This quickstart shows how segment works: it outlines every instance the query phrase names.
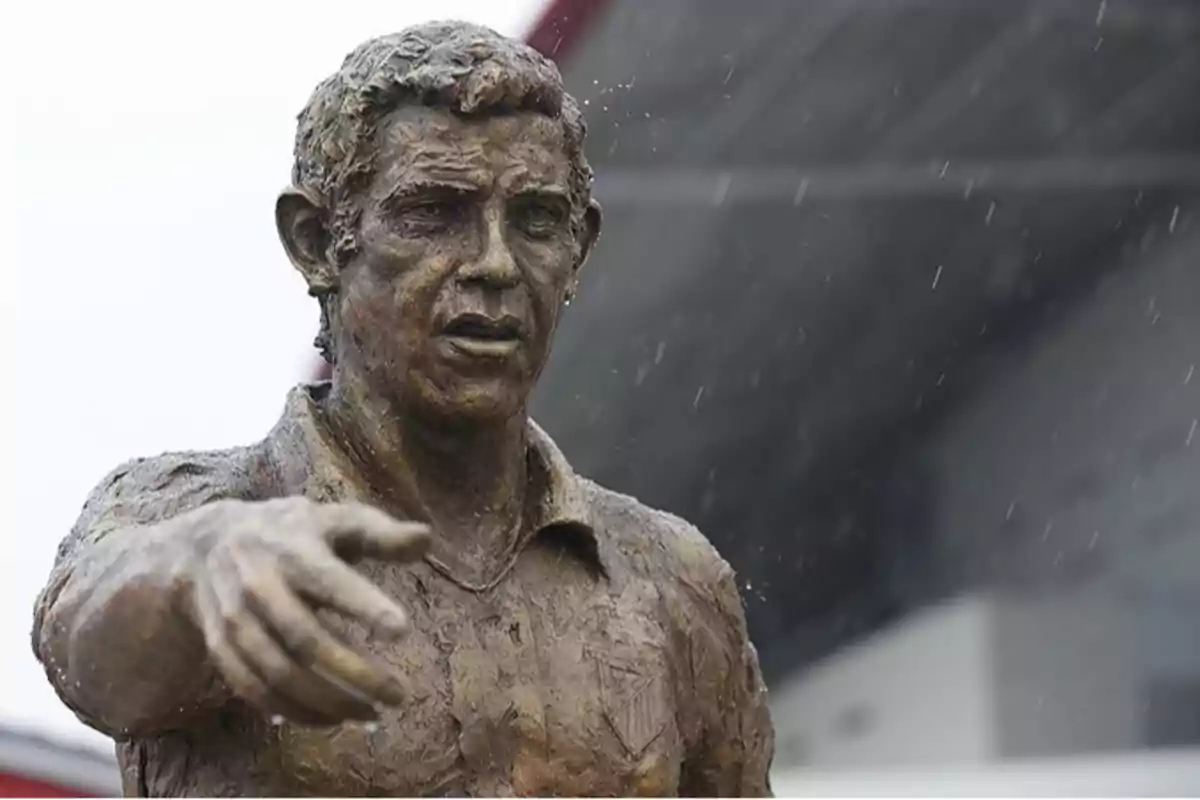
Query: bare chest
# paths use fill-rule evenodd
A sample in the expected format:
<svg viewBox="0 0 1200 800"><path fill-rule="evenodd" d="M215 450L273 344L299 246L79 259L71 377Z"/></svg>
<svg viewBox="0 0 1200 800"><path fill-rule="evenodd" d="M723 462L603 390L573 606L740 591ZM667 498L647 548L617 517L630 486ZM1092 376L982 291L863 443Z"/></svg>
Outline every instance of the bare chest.
<svg viewBox="0 0 1200 800"><path fill-rule="evenodd" d="M378 726L349 725L321 730L285 725L275 727L269 749L295 794L356 795L576 795L668 795L676 792L684 747L679 724L679 671L673 643L655 586L640 580L614 585L534 547L524 553L512 575L494 591L476 595L454 586L425 566L367 568L367 573L406 605L413 617L413 633L399 644L374 641L363 630L331 617L329 621L348 642L371 651L395 666L406 682L410 699L403 706L385 711Z"/></svg>

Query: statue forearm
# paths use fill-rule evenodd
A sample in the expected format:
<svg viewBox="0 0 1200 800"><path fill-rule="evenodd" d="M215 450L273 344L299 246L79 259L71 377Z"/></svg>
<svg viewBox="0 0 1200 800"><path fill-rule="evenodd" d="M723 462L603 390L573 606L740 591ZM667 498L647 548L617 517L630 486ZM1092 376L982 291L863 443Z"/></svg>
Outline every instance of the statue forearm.
<svg viewBox="0 0 1200 800"><path fill-rule="evenodd" d="M178 534L177 525L167 523L114 530L63 555L36 604L33 632L33 648L61 699L86 723L116 739L175 728L222 699L200 635L183 607L184 590L173 560L171 541Z"/></svg>

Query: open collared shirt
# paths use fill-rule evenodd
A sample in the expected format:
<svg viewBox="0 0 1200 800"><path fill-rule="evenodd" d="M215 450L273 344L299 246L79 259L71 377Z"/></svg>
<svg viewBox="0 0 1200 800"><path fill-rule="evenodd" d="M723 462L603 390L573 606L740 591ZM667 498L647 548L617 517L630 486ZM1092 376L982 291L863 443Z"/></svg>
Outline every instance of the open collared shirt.
<svg viewBox="0 0 1200 800"><path fill-rule="evenodd" d="M774 738L755 651L748 639L734 573L693 526L577 476L548 436L530 421L528 431L530 510L514 568L494 589L480 593L463 590L427 564L362 563L356 567L404 605L412 616L412 632L397 644L377 641L363 628L322 612L322 617L349 645L380 656L404 677L410 698L400 707L384 711L379 725L346 724L329 729L274 723L236 700L182 730L130 731L117 744L127 795L164 796L433 796L563 795L586 796L766 796ZM298 386L289 395L284 415L265 440L253 446L218 452L169 454L124 464L96 488L67 540L39 605L34 635L89 543L114 532L136 536L136 526L155 523L218 499L260 500L299 494L319 502L372 500L352 466L330 443L314 408L323 386ZM86 723L105 727L77 708Z"/></svg>

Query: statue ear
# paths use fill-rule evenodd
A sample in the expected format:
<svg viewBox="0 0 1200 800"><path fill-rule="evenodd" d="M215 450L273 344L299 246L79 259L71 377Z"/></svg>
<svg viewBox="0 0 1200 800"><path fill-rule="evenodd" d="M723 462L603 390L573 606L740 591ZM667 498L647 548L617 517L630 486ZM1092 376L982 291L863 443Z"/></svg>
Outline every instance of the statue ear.
<svg viewBox="0 0 1200 800"><path fill-rule="evenodd" d="M591 199L584 214L580 260L576 270L581 270L600 234L603 220L602 208L596 200Z"/></svg>
<svg viewBox="0 0 1200 800"><path fill-rule="evenodd" d="M574 297L577 290L579 278L579 272L587 261L591 251L599 236L602 225L602 210L600 205L596 200L592 199L585 210L582 229L580 233L580 256L564 299L568 304Z"/></svg>
<svg viewBox="0 0 1200 800"><path fill-rule="evenodd" d="M337 277L335 266L329 263L328 254L330 239L326 211L322 204L306 190L290 186L280 194L276 202L275 215L278 234L286 252L293 265L304 277L311 294L322 294L336 289Z"/></svg>

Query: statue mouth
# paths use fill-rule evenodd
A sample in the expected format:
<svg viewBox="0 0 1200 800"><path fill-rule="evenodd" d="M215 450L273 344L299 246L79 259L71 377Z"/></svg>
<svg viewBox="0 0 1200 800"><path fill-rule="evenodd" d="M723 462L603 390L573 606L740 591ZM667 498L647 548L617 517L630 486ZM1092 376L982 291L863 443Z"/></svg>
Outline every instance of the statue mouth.
<svg viewBox="0 0 1200 800"><path fill-rule="evenodd" d="M494 341L517 340L521 338L521 323L514 315L505 315L493 317L477 313L465 313L454 317L444 328L443 335L450 337Z"/></svg>
<svg viewBox="0 0 1200 800"><path fill-rule="evenodd" d="M455 317L443 328L442 335L456 351L466 355L497 358L511 355L518 347L522 340L522 331L520 322L515 316L507 315L492 317L477 313L466 313Z"/></svg>

